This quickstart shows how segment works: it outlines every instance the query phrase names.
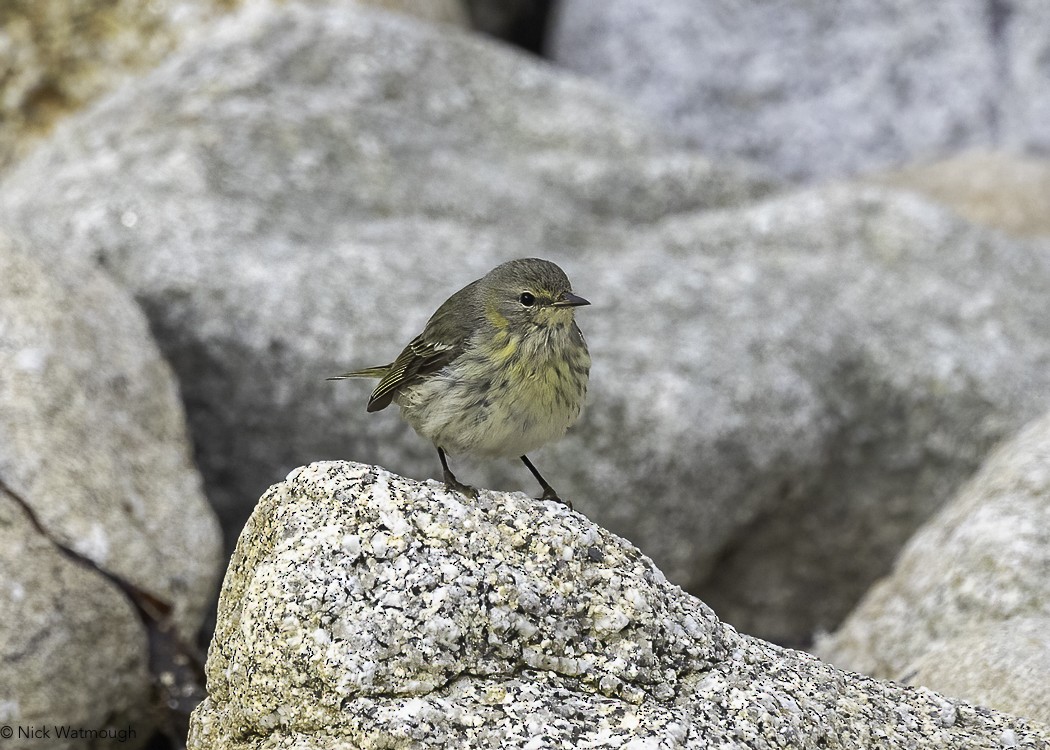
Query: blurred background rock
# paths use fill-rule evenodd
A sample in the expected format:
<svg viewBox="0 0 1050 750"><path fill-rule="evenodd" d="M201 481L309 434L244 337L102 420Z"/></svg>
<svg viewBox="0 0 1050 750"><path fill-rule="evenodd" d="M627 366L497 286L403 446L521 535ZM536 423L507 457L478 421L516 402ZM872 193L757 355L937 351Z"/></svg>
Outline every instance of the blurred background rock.
<svg viewBox="0 0 1050 750"><path fill-rule="evenodd" d="M0 167L24 153L39 138L46 135L57 121L132 77L150 69L183 42L205 31L209 25L236 8L256 0L5 0L0 5ZM466 25L469 13L459 0L358 0L375 7L412 14L426 20ZM505 28L493 20L495 29Z"/></svg>
<svg viewBox="0 0 1050 750"><path fill-rule="evenodd" d="M1038 0L940 0L920 5L904 0L800 3L793 0L741 4L730 0L670 0L656 4L641 0L562 0L550 28L549 54L559 63L600 82L640 106L704 152L756 159L788 178L806 180L833 178L918 160L934 160L968 148L998 147L1023 151L1050 149L1050 70L1045 63L1050 52L1050 6Z"/></svg>

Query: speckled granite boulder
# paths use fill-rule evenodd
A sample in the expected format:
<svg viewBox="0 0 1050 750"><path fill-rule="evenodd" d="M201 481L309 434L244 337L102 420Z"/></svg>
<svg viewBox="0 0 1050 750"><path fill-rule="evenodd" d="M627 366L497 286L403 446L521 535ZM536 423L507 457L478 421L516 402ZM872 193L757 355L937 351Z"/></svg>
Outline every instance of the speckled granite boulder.
<svg viewBox="0 0 1050 750"><path fill-rule="evenodd" d="M901 678L909 684L925 686L968 701L1050 724L1050 618L1044 615L1029 617L1013 617L1004 621L979 621L972 625L963 625L948 636L931 640L927 651L917 658Z"/></svg>
<svg viewBox="0 0 1050 750"><path fill-rule="evenodd" d="M907 544L891 575L877 584L835 634L818 642L818 652L834 663L881 677L908 681L1050 723L1050 550L1050 419L1049 415L1030 425L989 459L978 475Z"/></svg>
<svg viewBox="0 0 1050 750"><path fill-rule="evenodd" d="M241 538L225 581L208 665L209 697L194 714L189 740L190 749L413 747L770 748L1049 747L1048 729L936 695L835 670L811 657L737 634L700 602L673 585L635 547L558 504L539 503L522 495L485 491L472 503L434 483L420 484L359 463L332 462L301 467L263 496Z"/></svg>
<svg viewBox="0 0 1050 750"><path fill-rule="evenodd" d="M175 381L150 336L144 316L127 294L97 269L73 262L48 269L17 243L0 238L0 537L0 724L61 723L95 729L109 722L135 721L146 713L151 699L147 669L147 630L123 590L102 573L110 574L172 605L174 623L184 638L194 638L213 596L221 566L219 529L191 459L184 416ZM136 724L139 743L149 740L149 720ZM73 551L81 560L69 556L60 547Z"/></svg>
<svg viewBox="0 0 1050 750"><path fill-rule="evenodd" d="M63 267L49 269L32 257L26 245L0 237L0 405L0 480L29 504L51 536L106 570L172 604L176 621L185 635L192 635L200 623L220 570L219 530L191 458L185 420L174 377L150 336L145 317L124 291L98 269L73 262Z"/></svg>
<svg viewBox="0 0 1050 750"><path fill-rule="evenodd" d="M682 582L739 629L780 643L805 644L814 631L833 628L891 562L913 532L977 470L988 451L1050 401L1050 254L966 223L942 209L913 197L845 186L788 194L745 209L666 219L656 230L633 238L638 265L600 268L588 275L609 300L630 300L634 288L646 289L643 316L636 307L580 318L597 354L593 377L601 399L626 404L620 412L596 402L578 431L586 445L602 444L597 473L608 481L595 517L640 544L676 582ZM644 465L650 483L636 483L633 507L623 490ZM667 484L677 473L681 491ZM692 535L692 547L674 540Z"/></svg>

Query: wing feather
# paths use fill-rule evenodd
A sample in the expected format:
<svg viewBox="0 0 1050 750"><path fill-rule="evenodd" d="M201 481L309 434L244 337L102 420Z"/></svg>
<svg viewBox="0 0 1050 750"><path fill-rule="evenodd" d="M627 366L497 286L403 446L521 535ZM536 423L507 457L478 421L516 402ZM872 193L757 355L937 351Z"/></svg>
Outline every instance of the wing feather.
<svg viewBox="0 0 1050 750"><path fill-rule="evenodd" d="M391 365L372 393L366 410L370 412L381 410L390 404L393 398L401 388L410 385L425 376L438 371L452 361L456 354L454 347L443 345L437 342L426 342L421 334L411 342Z"/></svg>
<svg viewBox="0 0 1050 750"><path fill-rule="evenodd" d="M463 352L471 332L475 326L475 305L477 280L450 297L431 317L421 334L410 342L391 365L372 393L366 411L373 412L386 408L401 389L409 386L449 365Z"/></svg>

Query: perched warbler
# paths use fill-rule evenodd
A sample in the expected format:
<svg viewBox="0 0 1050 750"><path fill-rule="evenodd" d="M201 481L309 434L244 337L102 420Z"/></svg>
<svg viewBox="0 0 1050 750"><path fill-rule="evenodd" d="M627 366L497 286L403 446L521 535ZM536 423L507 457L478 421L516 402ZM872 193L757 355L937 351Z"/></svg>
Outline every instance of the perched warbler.
<svg viewBox="0 0 1050 750"><path fill-rule="evenodd" d="M399 405L402 418L437 448L446 487L476 498L476 489L458 481L448 466L445 452L486 458L518 456L538 481L543 492L539 499L571 504L561 499L525 455L562 435L578 419L585 398L590 362L586 342L574 319L574 308L590 302L574 294L566 274L554 262L533 258L508 261L450 296L431 317L420 335L413 339L391 364L353 371L328 379L379 378L366 407L368 412L380 411L393 402Z"/></svg>

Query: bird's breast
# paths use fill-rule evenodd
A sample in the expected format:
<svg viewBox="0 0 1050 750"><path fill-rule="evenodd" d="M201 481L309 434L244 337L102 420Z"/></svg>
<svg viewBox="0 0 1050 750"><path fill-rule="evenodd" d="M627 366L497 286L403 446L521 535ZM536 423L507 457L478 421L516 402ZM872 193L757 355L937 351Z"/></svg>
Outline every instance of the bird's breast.
<svg viewBox="0 0 1050 750"><path fill-rule="evenodd" d="M579 417L585 398L590 360L581 338L572 339L573 331L547 328L524 335L505 332L471 346L436 377L412 390L400 401L403 415L422 434L451 452L487 457L524 455L561 436Z"/></svg>

